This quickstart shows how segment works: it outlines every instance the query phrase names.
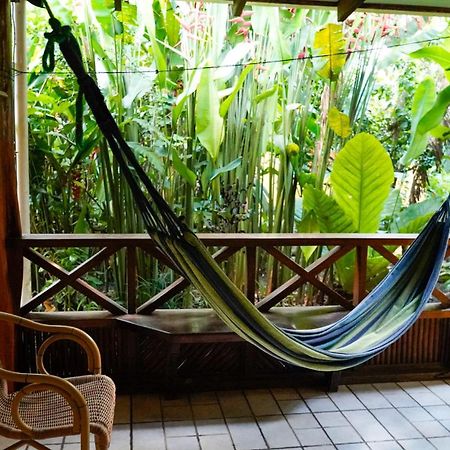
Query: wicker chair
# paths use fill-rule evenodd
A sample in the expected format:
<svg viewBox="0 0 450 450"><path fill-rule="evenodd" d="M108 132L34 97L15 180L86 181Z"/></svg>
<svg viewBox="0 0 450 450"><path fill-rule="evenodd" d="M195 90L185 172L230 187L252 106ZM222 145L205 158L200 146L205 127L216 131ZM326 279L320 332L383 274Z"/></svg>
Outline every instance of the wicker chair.
<svg viewBox="0 0 450 450"><path fill-rule="evenodd" d="M0 435L18 441L5 450L17 449L25 444L41 450L48 448L36 440L80 434L80 450L89 450L89 441L90 433L95 434L95 445L97 450L105 450L109 447L113 422L115 402L115 386L111 379L101 374L101 358L97 345L84 331L68 326L45 325L20 317L0 312L0 320L41 332L50 333L50 337L41 345L36 356L36 360L39 373L35 374L19 373L0 368ZM48 347L58 340L70 340L76 342L86 351L89 375L65 379L49 374L44 367L43 357ZM16 392L8 393L7 382L19 383L22 388Z"/></svg>

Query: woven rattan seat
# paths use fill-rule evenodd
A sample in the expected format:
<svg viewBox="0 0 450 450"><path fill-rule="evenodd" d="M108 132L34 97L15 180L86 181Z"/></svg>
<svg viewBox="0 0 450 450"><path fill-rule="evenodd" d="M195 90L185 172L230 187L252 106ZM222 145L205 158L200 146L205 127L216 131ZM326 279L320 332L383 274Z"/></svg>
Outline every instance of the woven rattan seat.
<svg viewBox="0 0 450 450"><path fill-rule="evenodd" d="M40 346L37 357L37 365L42 373L36 374L24 374L10 371L0 368L0 435L20 441L7 448L11 450L27 444L39 449L48 449L36 440L80 434L80 450L89 450L89 433L94 433L96 450L105 450L109 447L113 423L115 402L115 385L109 377L100 374L100 355L96 344L86 333L73 327L45 325L4 313L0 313L0 320L4 320L40 331L46 331L53 334ZM88 370L94 374L63 379L46 373L43 364L43 356L48 346L57 340L73 340L85 348L88 358ZM15 392L7 393L6 381L25 383L25 387Z"/></svg>

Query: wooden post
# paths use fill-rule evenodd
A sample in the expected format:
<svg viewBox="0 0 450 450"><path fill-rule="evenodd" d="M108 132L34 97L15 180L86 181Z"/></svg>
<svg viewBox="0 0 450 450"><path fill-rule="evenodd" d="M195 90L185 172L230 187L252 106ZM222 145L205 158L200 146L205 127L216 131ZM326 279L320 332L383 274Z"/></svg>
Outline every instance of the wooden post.
<svg viewBox="0 0 450 450"><path fill-rule="evenodd" d="M127 280L128 284L127 295L127 309L129 314L136 314L136 306L137 284L137 261L136 246L128 246L127 249Z"/></svg>
<svg viewBox="0 0 450 450"><path fill-rule="evenodd" d="M365 0L339 0L338 3L337 7L338 11L338 19L339 21L343 21L349 17L356 9L362 6Z"/></svg>
<svg viewBox="0 0 450 450"><path fill-rule="evenodd" d="M29 164L28 141L28 110L27 91L28 87L27 64L26 21L26 16L27 0L23 0L14 2L12 11L13 15L14 31L15 40L14 65L15 70L14 79L14 88L15 94L14 98L15 130L16 169L17 177L17 194L19 207L21 228L24 234L30 234L30 212L29 189ZM25 304L32 296L31 291L31 265L29 261L24 261L23 274L23 284L21 304Z"/></svg>
<svg viewBox="0 0 450 450"><path fill-rule="evenodd" d="M22 272L20 265L21 257L12 245L14 238L20 238L20 225L16 189L16 180L14 146L14 126L12 72L12 49L10 7L10 2L6 0L0 0L0 7L0 140L0 287L1 291L0 302L0 311L17 312L20 304L20 299ZM2 326L0 330L0 357L6 366L13 367L14 357L14 334L12 330Z"/></svg>
<svg viewBox="0 0 450 450"><path fill-rule="evenodd" d="M247 278L246 293L247 297L250 301L250 302L254 304L256 300L255 298L256 288L256 247L252 247L248 246L246 249L246 264Z"/></svg>
<svg viewBox="0 0 450 450"><path fill-rule="evenodd" d="M353 287L353 301L354 305L358 304L366 295L366 283L367 265L367 261L368 249L366 245L362 246L358 245L356 248L355 267Z"/></svg>

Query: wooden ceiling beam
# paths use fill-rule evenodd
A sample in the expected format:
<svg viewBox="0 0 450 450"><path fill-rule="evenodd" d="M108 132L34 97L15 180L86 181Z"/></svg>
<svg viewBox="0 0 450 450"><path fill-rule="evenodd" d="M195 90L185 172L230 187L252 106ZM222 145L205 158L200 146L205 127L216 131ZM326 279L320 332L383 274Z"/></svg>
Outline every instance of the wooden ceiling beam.
<svg viewBox="0 0 450 450"><path fill-rule="evenodd" d="M239 17L242 13L246 3L246 0L233 0L233 6L232 11L233 17Z"/></svg>
<svg viewBox="0 0 450 450"><path fill-rule="evenodd" d="M355 10L363 5L364 1L365 0L339 0L338 3L337 7L338 13L338 19L339 21L343 21L349 17Z"/></svg>

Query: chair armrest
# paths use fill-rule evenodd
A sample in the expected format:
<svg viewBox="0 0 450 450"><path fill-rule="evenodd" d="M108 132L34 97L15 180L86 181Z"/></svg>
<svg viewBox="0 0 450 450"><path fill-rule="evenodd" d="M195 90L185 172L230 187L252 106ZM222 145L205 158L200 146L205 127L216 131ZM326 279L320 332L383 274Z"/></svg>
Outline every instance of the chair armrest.
<svg viewBox="0 0 450 450"><path fill-rule="evenodd" d="M19 408L23 398L35 392L50 391L54 392L62 396L70 406L73 414L73 425L74 433L79 433L83 430L89 430L89 411L86 400L80 392L74 385L62 378L53 375L20 373L0 368L0 378L9 381L23 383L27 384L15 394L11 406L11 414L16 426L25 433L29 435L33 434L33 428L22 419ZM88 432L84 433L88 435Z"/></svg>
<svg viewBox="0 0 450 450"><path fill-rule="evenodd" d="M97 345L93 339L85 332L75 327L59 325L49 325L40 323L18 316L0 311L0 320L19 326L37 331L46 332L52 335L44 341L40 347L36 356L36 360L38 369L41 373L48 374L44 366L43 359L45 353L49 346L55 342L61 340L70 340L75 342L83 348L87 356L88 367L88 371L93 374L101 374L101 356Z"/></svg>

